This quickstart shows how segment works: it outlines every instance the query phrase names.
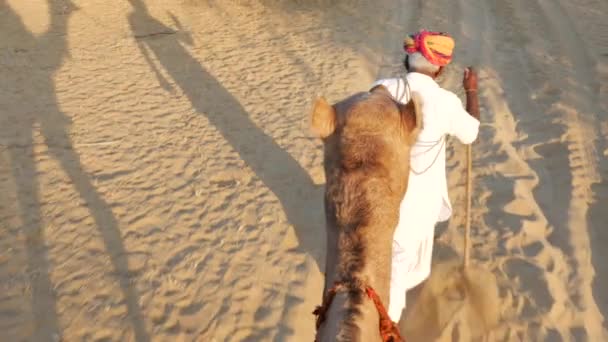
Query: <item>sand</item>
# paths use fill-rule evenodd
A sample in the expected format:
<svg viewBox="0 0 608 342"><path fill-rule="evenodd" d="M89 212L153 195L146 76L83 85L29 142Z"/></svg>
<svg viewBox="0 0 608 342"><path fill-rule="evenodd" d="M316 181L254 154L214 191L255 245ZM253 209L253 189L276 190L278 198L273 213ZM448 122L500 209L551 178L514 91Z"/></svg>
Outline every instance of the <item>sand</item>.
<svg viewBox="0 0 608 342"><path fill-rule="evenodd" d="M462 96L461 75L465 65L474 64L479 68L483 125L479 143L474 146L473 265L490 272L499 286L496 308L501 320L488 339L498 341L608 341L608 100L608 4L602 0L436 0L432 1L176 0L73 0L0 0L0 341L312 341L314 330L312 310L321 298L325 249L322 201L323 177L321 144L308 129L308 116L314 96L322 94L332 102L364 89L376 78L399 75L402 35L422 27L451 32L457 41L455 59L440 82ZM435 269L425 288L441 288L443 269L458 262L463 248L465 148L452 138L448 151L449 187L456 214L437 230ZM428 338L417 335L410 311L400 323L410 340L469 341L474 334L475 317L445 304L440 324L428 322Z"/></svg>

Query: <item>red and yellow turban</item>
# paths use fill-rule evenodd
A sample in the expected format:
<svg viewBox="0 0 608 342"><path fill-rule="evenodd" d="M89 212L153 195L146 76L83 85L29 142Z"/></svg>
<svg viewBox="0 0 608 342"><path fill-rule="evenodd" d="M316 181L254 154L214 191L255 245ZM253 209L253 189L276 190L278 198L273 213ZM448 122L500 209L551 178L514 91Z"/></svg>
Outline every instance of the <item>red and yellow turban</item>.
<svg viewBox="0 0 608 342"><path fill-rule="evenodd" d="M404 48L407 53L412 53L419 52L431 63L438 66L444 66L450 63L452 59L452 55L455 43L453 39L448 34L441 32L433 32L423 30L413 35L407 36L404 42Z"/></svg>

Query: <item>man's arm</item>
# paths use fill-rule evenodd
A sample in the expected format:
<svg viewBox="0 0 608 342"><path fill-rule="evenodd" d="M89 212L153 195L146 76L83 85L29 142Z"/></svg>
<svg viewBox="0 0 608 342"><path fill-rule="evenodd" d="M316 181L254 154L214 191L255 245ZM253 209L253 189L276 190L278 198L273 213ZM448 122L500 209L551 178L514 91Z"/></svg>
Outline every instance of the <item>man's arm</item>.
<svg viewBox="0 0 608 342"><path fill-rule="evenodd" d="M455 136L464 144L472 144L477 138L479 127L479 121L470 111L471 106L474 112L476 108L478 114L477 98L476 94L471 95L467 94L467 104L466 109L459 97L452 93L449 93L444 102L448 106L445 112L448 116L449 123L448 130L448 134Z"/></svg>
<svg viewBox="0 0 608 342"><path fill-rule="evenodd" d="M463 84L466 94L467 101L466 105L466 109L468 113L479 121L480 121L479 105L477 91L477 75L475 71L472 67L467 67L465 71L463 82Z"/></svg>
<svg viewBox="0 0 608 342"><path fill-rule="evenodd" d="M478 100L477 90L469 90L467 91L466 92L466 99L467 97L466 109L468 113L479 121L480 121L479 105Z"/></svg>
<svg viewBox="0 0 608 342"><path fill-rule="evenodd" d="M478 96L477 73L472 67L467 67L464 72L463 85L466 95L466 112L461 109L460 114L455 116L452 127L456 136L465 144L470 144L476 141L478 136L480 120L480 116Z"/></svg>
<svg viewBox="0 0 608 342"><path fill-rule="evenodd" d="M451 95L452 100L449 102L451 107L450 114L451 123L450 128L450 134L457 136L460 141L465 144L472 144L477 138L479 129L480 119L479 105L477 91L477 75L475 71L471 66L464 70L463 85L467 97L466 112L462 105L462 101L454 94Z"/></svg>

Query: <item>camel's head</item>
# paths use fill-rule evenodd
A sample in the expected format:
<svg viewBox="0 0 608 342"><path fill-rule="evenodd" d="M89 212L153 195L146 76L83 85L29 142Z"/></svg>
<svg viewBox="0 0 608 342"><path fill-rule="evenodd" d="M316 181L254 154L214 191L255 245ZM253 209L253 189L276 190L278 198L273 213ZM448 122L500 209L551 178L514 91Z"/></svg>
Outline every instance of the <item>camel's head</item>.
<svg viewBox="0 0 608 342"><path fill-rule="evenodd" d="M343 192L345 187L361 187L379 192L377 196L365 195L367 202L373 201L373 197L383 196L387 201L394 197L400 200L404 195L409 173L409 164L410 148L415 141L422 125L420 97L416 93L412 93L412 99L405 105L397 102L391 97L386 88L379 86L369 92L355 94L331 106L322 96L316 100L311 116L312 130L323 140L325 153L324 162L326 177L326 193L338 188Z"/></svg>

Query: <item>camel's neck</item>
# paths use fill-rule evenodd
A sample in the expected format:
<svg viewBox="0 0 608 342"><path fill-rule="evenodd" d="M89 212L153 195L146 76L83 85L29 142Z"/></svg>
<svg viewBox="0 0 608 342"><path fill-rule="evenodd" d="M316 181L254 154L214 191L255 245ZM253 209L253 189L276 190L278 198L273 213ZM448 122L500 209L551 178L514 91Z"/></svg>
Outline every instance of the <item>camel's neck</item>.
<svg viewBox="0 0 608 342"><path fill-rule="evenodd" d="M379 324L379 315L372 301L365 297L365 294L360 294L360 298L356 298L351 294L347 292L339 292L335 296L327 312L326 320L320 328L317 334L317 342L323 342L350 341L354 342L373 341L380 341Z"/></svg>
<svg viewBox="0 0 608 342"><path fill-rule="evenodd" d="M396 219L392 222L381 222L381 224L359 227L351 231L344 229L327 226L327 249L325 283L325 291L336 282L355 280L364 282L376 291L384 303L388 303L389 291L393 234L393 229L386 229L386 225L396 226Z"/></svg>
<svg viewBox="0 0 608 342"><path fill-rule="evenodd" d="M393 229L385 227L395 227L396 222L387 222L386 217L375 225L370 225L350 230L328 226L326 272L325 290L331 288L335 282L357 282L372 287L378 294L386 308L388 308L390 277L392 238ZM327 320L321 327L319 331L319 341L378 341L380 337L378 329L379 317L377 309L371 300L362 292L355 294L347 292L338 292L327 312Z"/></svg>

